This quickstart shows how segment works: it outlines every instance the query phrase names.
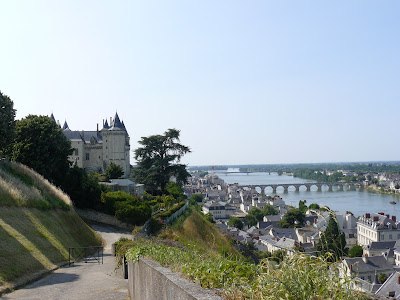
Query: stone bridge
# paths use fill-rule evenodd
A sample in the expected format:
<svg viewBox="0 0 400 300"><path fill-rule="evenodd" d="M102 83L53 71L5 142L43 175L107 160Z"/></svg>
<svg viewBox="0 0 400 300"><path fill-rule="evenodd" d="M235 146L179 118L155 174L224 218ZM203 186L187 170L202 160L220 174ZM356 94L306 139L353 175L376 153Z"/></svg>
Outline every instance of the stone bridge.
<svg viewBox="0 0 400 300"><path fill-rule="evenodd" d="M254 191L258 188L261 189L261 194L265 196L265 189L269 187L272 188L273 194L276 194L278 187L282 187L285 193L289 192L288 191L289 187L294 187L296 192L299 192L301 186L305 186L307 191L311 191L311 186L316 186L318 191L322 191L322 186L327 186L329 191L333 191L332 186L337 186L338 190L344 190L344 186L347 186L349 190L353 190L357 188L363 188L363 182L320 182L318 183L300 183L278 184L266 184L244 185L238 185L242 189L248 189Z"/></svg>

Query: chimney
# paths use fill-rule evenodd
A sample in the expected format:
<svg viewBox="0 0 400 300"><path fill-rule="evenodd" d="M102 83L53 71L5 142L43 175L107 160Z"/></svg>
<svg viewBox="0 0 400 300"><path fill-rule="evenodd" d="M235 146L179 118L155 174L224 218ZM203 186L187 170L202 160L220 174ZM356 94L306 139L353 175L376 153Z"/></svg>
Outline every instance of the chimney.
<svg viewBox="0 0 400 300"><path fill-rule="evenodd" d="M392 215L392 221L396 222L396 216Z"/></svg>
<svg viewBox="0 0 400 300"><path fill-rule="evenodd" d="M388 214L385 215L387 216L385 217L390 218L390 215Z"/></svg>
<svg viewBox="0 0 400 300"><path fill-rule="evenodd" d="M368 255L367 254L363 254L362 259L364 263L367 263L368 261Z"/></svg>
<svg viewBox="0 0 400 300"><path fill-rule="evenodd" d="M354 271L353 270L353 265L350 265L350 272Z"/></svg>
<svg viewBox="0 0 400 300"><path fill-rule="evenodd" d="M99 133L99 124L97 122L97 136Z"/></svg>
<svg viewBox="0 0 400 300"><path fill-rule="evenodd" d="M383 212L379 212L378 214L384 216L384 213Z"/></svg>
<svg viewBox="0 0 400 300"><path fill-rule="evenodd" d="M314 224L317 224L317 218L314 218Z"/></svg>
<svg viewBox="0 0 400 300"><path fill-rule="evenodd" d="M366 213L365 216L365 218L369 219L370 217L370 213Z"/></svg>

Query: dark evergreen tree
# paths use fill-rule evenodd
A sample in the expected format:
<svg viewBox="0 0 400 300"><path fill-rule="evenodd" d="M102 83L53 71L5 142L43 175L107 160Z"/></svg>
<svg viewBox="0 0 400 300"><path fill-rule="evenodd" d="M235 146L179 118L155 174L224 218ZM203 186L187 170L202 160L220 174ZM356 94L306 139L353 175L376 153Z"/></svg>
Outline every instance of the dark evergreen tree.
<svg viewBox="0 0 400 300"><path fill-rule="evenodd" d="M166 186L172 176L176 178L177 183L181 185L187 182L187 180L190 175L186 169L186 165L180 164L180 161L183 155L190 152L190 148L179 143L179 139L180 131L175 129L169 129L162 135L155 135L147 137L143 137L139 143L143 146L135 150L135 158L137 161L137 165L133 170L133 178L136 182L145 184L147 190L151 191L153 194L159 192L166 193Z"/></svg>
<svg viewBox="0 0 400 300"><path fill-rule="evenodd" d="M0 90L0 156L9 150L12 143L14 137L15 127L15 115L16 111L13 107L13 101L6 95L4 95Z"/></svg>
<svg viewBox="0 0 400 300"><path fill-rule="evenodd" d="M342 257L347 254L346 243L345 237L344 233L341 233L335 215L331 214L326 230L322 234L317 244L316 248L320 255L326 255L330 253L329 260L333 261L337 261Z"/></svg>

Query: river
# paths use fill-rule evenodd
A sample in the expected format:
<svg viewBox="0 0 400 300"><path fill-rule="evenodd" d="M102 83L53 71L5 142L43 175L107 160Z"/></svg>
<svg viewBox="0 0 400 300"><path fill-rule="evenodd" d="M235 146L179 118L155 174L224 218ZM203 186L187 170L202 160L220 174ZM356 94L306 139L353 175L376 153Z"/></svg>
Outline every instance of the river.
<svg viewBox="0 0 400 300"><path fill-rule="evenodd" d="M333 187L333 191L328 191L328 187L324 186L321 191L317 191L317 187L314 185L308 193L303 185L297 193L293 187L290 187L288 192L284 193L283 188L279 187L276 193L281 196L288 205L298 206L299 200L307 200L306 204L317 203L321 206L327 206L333 210L342 212L349 211L353 212L355 216L360 216L368 212L382 212L400 217L400 197L392 195L378 194L372 193L365 190L350 190L338 191L336 187ZM262 172L250 173L236 173L228 174L215 171L216 174L227 183L237 183L241 185L252 184L282 184L310 182L316 181L292 177L294 176L281 175L271 172L271 174ZM264 191L268 194L272 194L272 189L268 188ZM399 204L390 204L391 200ZM227 170L230 171L238 171L236 170Z"/></svg>

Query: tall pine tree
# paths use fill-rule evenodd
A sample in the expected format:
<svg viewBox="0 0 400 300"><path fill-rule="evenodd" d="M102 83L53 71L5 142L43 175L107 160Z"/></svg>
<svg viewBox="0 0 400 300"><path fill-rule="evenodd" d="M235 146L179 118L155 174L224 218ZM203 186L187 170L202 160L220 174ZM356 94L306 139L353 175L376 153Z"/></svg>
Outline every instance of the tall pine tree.
<svg viewBox="0 0 400 300"><path fill-rule="evenodd" d="M322 234L317 244L316 248L320 256L321 255L327 255L329 252L331 255L328 259L331 261L337 261L347 253L345 236L343 232L341 234L337 220L334 214L332 212L326 229Z"/></svg>

